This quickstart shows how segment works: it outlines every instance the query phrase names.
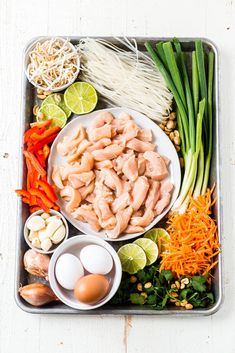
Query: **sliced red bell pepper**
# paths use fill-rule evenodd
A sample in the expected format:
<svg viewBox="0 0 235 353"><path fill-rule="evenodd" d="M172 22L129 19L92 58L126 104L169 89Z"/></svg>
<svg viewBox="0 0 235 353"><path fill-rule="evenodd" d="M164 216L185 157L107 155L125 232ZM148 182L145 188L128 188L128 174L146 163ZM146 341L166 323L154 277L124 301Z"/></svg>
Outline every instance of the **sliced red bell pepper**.
<svg viewBox="0 0 235 353"><path fill-rule="evenodd" d="M29 205L31 204L30 199L26 198L28 197L23 197L22 200L23 202Z"/></svg>
<svg viewBox="0 0 235 353"><path fill-rule="evenodd" d="M28 151L24 151L24 156L25 154L26 160L28 158L32 166L41 176L45 176L46 174L46 172L42 167L37 159L32 153Z"/></svg>
<svg viewBox="0 0 235 353"><path fill-rule="evenodd" d="M47 181L40 180L35 183L36 188L37 187L41 187L44 192L48 198L49 199L53 202L53 203L57 201L57 197L55 193L53 188L52 187Z"/></svg>
<svg viewBox="0 0 235 353"><path fill-rule="evenodd" d="M56 126L53 127L46 130L41 134L36 133L36 132L32 134L30 138L35 141L38 142L54 134L59 132L61 129L60 127Z"/></svg>
<svg viewBox="0 0 235 353"><path fill-rule="evenodd" d="M44 168L46 166L45 161L45 159L42 151L40 149L39 151L37 151L35 152L37 159L42 167ZM41 151L42 153L43 154L38 153Z"/></svg>
<svg viewBox="0 0 235 353"><path fill-rule="evenodd" d="M43 147L43 153L45 161L46 161L46 160L48 157L50 153L50 148L46 143Z"/></svg>
<svg viewBox="0 0 235 353"><path fill-rule="evenodd" d="M30 194L27 190L22 189L19 189L15 190L15 191L19 197L20 196L25 197L25 198L30 199L31 195Z"/></svg>
<svg viewBox="0 0 235 353"><path fill-rule="evenodd" d="M36 127L34 126L41 128L45 127L43 128L49 127L52 121L52 119L48 119L48 120L40 122L35 122L30 124L31 127Z"/></svg>
<svg viewBox="0 0 235 353"><path fill-rule="evenodd" d="M55 203L52 207L54 210L59 211L60 209L61 208L57 205Z"/></svg>
<svg viewBox="0 0 235 353"><path fill-rule="evenodd" d="M30 213L33 213L41 209L41 207L37 206L34 206L30 207L29 211L30 209Z"/></svg>
<svg viewBox="0 0 235 353"><path fill-rule="evenodd" d="M36 145L32 145L28 146L27 150L31 152L34 152L42 149L44 146L45 145L50 143L56 138L57 134L58 133L51 135L35 144Z"/></svg>
<svg viewBox="0 0 235 353"><path fill-rule="evenodd" d="M40 209L42 209L46 212L48 213L49 211L49 207L46 206L40 198L37 198L37 203Z"/></svg>
<svg viewBox="0 0 235 353"><path fill-rule="evenodd" d="M51 208L53 206L53 202L50 200L48 198L41 190L34 188L30 188L29 191L30 194L37 197L37 198L41 199L42 203L46 206L45 207Z"/></svg>
<svg viewBox="0 0 235 353"><path fill-rule="evenodd" d="M37 133L39 134L44 132L45 131L45 127L41 128L41 130L38 126L34 126L34 127L28 129L24 134L24 144L28 142L30 140L31 136L33 133Z"/></svg>

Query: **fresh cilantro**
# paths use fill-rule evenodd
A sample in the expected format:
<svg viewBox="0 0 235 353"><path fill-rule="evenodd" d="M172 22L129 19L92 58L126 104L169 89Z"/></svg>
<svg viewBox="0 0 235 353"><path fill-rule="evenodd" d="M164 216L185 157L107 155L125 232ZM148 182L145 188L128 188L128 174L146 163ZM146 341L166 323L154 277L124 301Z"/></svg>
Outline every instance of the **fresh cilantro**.
<svg viewBox="0 0 235 353"><path fill-rule="evenodd" d="M136 293L132 293L130 296L130 299L133 305L134 304L143 305L145 303L145 299L144 296L143 296L140 294Z"/></svg>
<svg viewBox="0 0 235 353"><path fill-rule="evenodd" d="M191 283L193 287L196 291L203 292L205 292L207 289L206 284L207 278L204 276L193 276L191 279Z"/></svg>

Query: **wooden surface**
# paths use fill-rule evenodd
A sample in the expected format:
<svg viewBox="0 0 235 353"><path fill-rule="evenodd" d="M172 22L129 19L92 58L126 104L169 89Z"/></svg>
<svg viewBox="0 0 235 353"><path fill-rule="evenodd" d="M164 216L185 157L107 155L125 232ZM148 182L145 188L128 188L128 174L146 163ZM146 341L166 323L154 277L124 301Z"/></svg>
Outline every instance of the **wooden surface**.
<svg viewBox="0 0 235 353"><path fill-rule="evenodd" d="M197 0L193 1L157 0L65 0L0 0L0 186L1 190L0 219L1 228L0 245L0 353L16 352L33 353L46 352L81 353L100 353L169 352L231 353L235 352L234 332L235 328L235 208L234 200L235 196L235 79L235 4L233 0ZM17 186L21 88L22 60L22 50L27 41L37 35L112 35L206 37L212 39L218 46L220 53L220 117L222 165L221 163L224 229L223 236L224 276L225 298L223 306L219 312L212 317L192 318L146 317L96 317L34 316L23 312L14 304L13 294L16 230L17 226L16 211L16 198L13 191Z"/></svg>

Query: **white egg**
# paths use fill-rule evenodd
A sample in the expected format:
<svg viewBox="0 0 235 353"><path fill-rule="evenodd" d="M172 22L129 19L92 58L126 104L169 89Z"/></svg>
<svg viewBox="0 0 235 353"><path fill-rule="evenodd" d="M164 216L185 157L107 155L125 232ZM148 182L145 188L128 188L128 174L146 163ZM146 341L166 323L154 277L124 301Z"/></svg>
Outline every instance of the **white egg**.
<svg viewBox="0 0 235 353"><path fill-rule="evenodd" d="M55 273L57 280L62 287L69 290L73 290L77 281L83 276L84 276L84 270L82 265L79 259L75 256L71 254L67 253L65 253L59 257L56 263L55 269Z"/></svg>
<svg viewBox="0 0 235 353"><path fill-rule="evenodd" d="M82 264L87 271L93 274L102 274L104 275L110 272L113 266L113 261L112 257L108 251L104 248L100 246L96 245L88 245L81 250L80 255L80 259L82 263Z"/></svg>

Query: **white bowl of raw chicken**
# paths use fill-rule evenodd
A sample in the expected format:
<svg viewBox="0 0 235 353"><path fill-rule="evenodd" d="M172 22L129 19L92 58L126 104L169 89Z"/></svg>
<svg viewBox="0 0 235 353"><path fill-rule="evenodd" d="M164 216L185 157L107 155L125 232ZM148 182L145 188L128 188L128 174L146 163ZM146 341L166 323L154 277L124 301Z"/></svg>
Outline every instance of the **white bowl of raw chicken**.
<svg viewBox="0 0 235 353"><path fill-rule="evenodd" d="M88 208L92 206L92 198L88 194L87 200L81 202L88 205L83 207L87 209L83 216L80 215L76 217L84 220L82 221L73 217L79 213L76 209L70 210L66 196L70 192L71 186L67 188L62 189L62 185L57 189L59 198L58 203L61 208L61 212L69 221L72 225L85 234L90 234L98 236L103 239L109 241L122 241L134 238L141 235L159 222L169 211L174 203L179 193L181 178L181 172L178 155L172 143L165 133L161 130L157 124L142 114L131 109L119 108L111 108L93 112L86 115L75 117L59 134L52 145L48 165L48 174L49 182L54 183L55 177L52 178L53 171L55 166L64 171L62 184L70 184L67 171L69 166L66 160L69 156L63 156L58 153L58 143L61 147L61 142L65 141L64 138L75 136L78 129L82 126L86 129L89 128L94 120L100 112L109 112L117 119L124 112L130 115L139 128L151 130L152 134L152 143L156 145L154 151L163 156L167 166L168 174L160 184L170 182L174 186L172 191L170 191L171 196L168 201L168 205L158 214L154 211L155 215L151 222L146 226L133 228L140 218L141 214L137 211L131 218L132 227L127 228L130 233L124 232L118 236L114 235L112 229L101 229L98 231L90 226L90 224L85 222L91 213ZM112 212L117 219L129 217L127 207L125 214L120 214L118 218L116 213L120 211L118 206L118 202L112 199L108 201L111 211L116 203L116 209ZM141 176L139 181L139 175L138 179L140 184L136 184L135 193L141 198L142 193L141 188L144 181L151 179ZM134 195L134 187L136 182L126 181L132 185L132 189L128 192L131 196L132 200L136 199ZM118 197L122 196L125 191L117 190L117 185L114 191L116 199L119 192ZM73 153L70 162L70 169L73 162ZM144 212L148 210L150 203L148 202ZM145 201L143 203L147 202L148 195L151 191L148 191ZM163 196L162 191L161 195L158 203ZM119 174L125 179L124 174ZM72 182L74 177L69 177ZM130 148L124 152L128 151L131 153ZM102 197L102 190L99 196ZM161 208L159 203L159 210Z"/></svg>

